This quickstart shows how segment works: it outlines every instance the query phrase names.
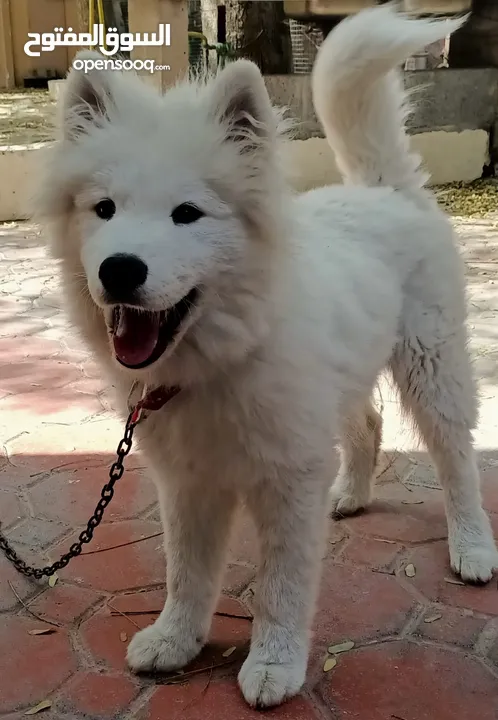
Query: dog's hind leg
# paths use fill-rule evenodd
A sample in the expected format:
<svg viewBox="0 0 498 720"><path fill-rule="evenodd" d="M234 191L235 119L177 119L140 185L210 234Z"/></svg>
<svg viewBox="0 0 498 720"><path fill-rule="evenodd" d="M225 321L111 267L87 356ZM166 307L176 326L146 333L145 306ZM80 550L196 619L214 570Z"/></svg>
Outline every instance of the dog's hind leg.
<svg viewBox="0 0 498 720"><path fill-rule="evenodd" d="M444 493L447 519L451 568L467 582L485 582L491 579L494 568L498 567L498 556L488 517L482 507L478 467L471 434L476 418L476 394L467 350L465 333L462 327L450 327L445 339L441 339L441 333L433 333L438 321L432 318L430 333L421 320L425 313L410 312L415 322L395 350L390 364L394 379L400 391L403 405L413 416L435 464Z"/></svg>
<svg viewBox="0 0 498 720"><path fill-rule="evenodd" d="M339 472L331 488L329 495L330 508L332 515L338 518L349 515L367 507L370 502L375 469L380 448L382 432L382 418L369 400L366 406L362 405L359 409L349 415L343 423L341 434L341 463Z"/></svg>
<svg viewBox="0 0 498 720"><path fill-rule="evenodd" d="M155 622L134 636L129 646L127 656L128 663L135 672L162 671L166 672L182 668L195 658L206 641L220 588L225 546L236 502L236 495L225 489L206 488L207 484L186 484L175 488L158 485L162 518L165 529L165 542L167 561L167 599L163 610Z"/></svg>

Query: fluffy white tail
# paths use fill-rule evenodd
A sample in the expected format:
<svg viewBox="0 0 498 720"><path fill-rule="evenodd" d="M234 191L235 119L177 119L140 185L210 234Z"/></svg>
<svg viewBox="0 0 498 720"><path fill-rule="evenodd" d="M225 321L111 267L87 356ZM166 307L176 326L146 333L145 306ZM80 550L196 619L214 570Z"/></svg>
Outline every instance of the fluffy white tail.
<svg viewBox="0 0 498 720"><path fill-rule="evenodd" d="M421 169L421 157L410 150L405 124L408 108L399 67L406 58L431 43L450 35L464 23L466 18L443 20L411 19L397 12L391 5L364 10L343 21L327 37L319 51L312 76L313 98L316 112L324 128L327 139L335 153L338 166L346 181L367 186L387 185L400 189L421 188L429 178Z"/></svg>

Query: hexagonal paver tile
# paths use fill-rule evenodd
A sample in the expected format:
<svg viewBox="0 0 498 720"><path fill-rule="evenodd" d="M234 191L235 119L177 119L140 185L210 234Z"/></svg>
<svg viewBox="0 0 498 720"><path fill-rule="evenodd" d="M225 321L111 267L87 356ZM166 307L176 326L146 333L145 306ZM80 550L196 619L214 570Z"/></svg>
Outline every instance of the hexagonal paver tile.
<svg viewBox="0 0 498 720"><path fill-rule="evenodd" d="M69 624L80 618L84 613L99 602L102 596L91 590L84 588L70 586L59 581L53 588L47 588L45 591L29 604L29 609L40 617L45 618L63 624Z"/></svg>
<svg viewBox="0 0 498 720"><path fill-rule="evenodd" d="M30 706L39 702L63 683L76 669L76 662L67 633L59 628L55 634L32 636L29 631L39 628L40 624L37 620L5 615L0 624L0 676L2 680L2 691L0 695L0 712L10 712L22 707Z"/></svg>
<svg viewBox="0 0 498 720"><path fill-rule="evenodd" d="M60 576L93 588L112 592L138 588L164 583L166 571L161 525L152 522L132 520L102 525L97 528L92 542L79 557L75 558L65 570L61 571ZM77 537L76 535L63 542L68 548Z"/></svg>
<svg viewBox="0 0 498 720"><path fill-rule="evenodd" d="M6 558L0 551L0 611L7 610L15 608L18 602L10 586L12 584L20 598L24 600L29 597L40 591L40 585L34 581L29 580L17 572L13 565ZM24 547L23 552L19 551L19 555L27 562L41 565L45 564L45 558L38 557L31 551L24 552Z"/></svg>
<svg viewBox="0 0 498 720"><path fill-rule="evenodd" d="M103 410L102 405L96 396L79 393L73 390L73 383L66 388L57 390L57 400L54 400L54 391L51 387L34 388L29 392L16 393L0 399L0 412L4 418L7 412L11 418L14 413L21 413L25 416L30 414L39 426L67 426L80 423Z"/></svg>
<svg viewBox="0 0 498 720"><path fill-rule="evenodd" d="M28 468L15 466L8 460L5 452L0 450L2 454L0 457L0 468L0 485L5 489L11 489L15 491L28 486L37 481L33 474Z"/></svg>
<svg viewBox="0 0 498 720"><path fill-rule="evenodd" d="M123 433L123 429L116 419L107 418L105 422L90 422L79 425L76 432L74 427L68 426L42 425L32 428L6 443L10 461L14 466L27 469L30 473L37 474L50 471L66 463L78 461L78 455L86 459L90 454L96 458L103 456L107 465L115 460L115 451ZM131 456L127 461L126 467L131 467Z"/></svg>
<svg viewBox="0 0 498 720"><path fill-rule="evenodd" d="M429 639L437 642L455 645L465 648L472 648L487 623L486 618L476 616L469 610L463 610L441 606L427 608L418 626L413 633L415 637L422 639Z"/></svg>
<svg viewBox="0 0 498 720"><path fill-rule="evenodd" d="M16 409L15 411L11 411L7 414L6 412L1 412L0 417L0 437L2 445L2 450L5 455L10 455L9 444L10 441L38 428L39 424L36 417L22 410ZM0 407L5 405L14 396L4 395L2 398L2 393L0 390Z"/></svg>
<svg viewBox="0 0 498 720"><path fill-rule="evenodd" d="M445 538L447 534L447 530L442 491L416 487L411 492L400 483L389 483L375 488L375 499L367 512L349 519L338 521L346 524L351 531L357 534L392 540L404 544L423 542Z"/></svg>
<svg viewBox="0 0 498 720"><path fill-rule="evenodd" d="M26 316L22 317L20 316L16 318L11 318L9 322L0 323L0 338L13 338L23 338L36 336L43 332L47 327L47 323L40 319L29 320Z"/></svg>
<svg viewBox="0 0 498 720"><path fill-rule="evenodd" d="M81 454L77 453L55 454L48 453L42 454L25 455L12 458L17 462L23 463L19 467L8 462L0 468L0 484L3 488L16 490L35 485L49 473L62 471L70 473L79 468L85 469L96 468L95 473L101 477L102 487L108 478L108 470L114 460L113 455L103 454ZM139 466L138 459L140 455L130 456L129 467ZM97 496L95 503L99 500Z"/></svg>
<svg viewBox="0 0 498 720"><path fill-rule="evenodd" d="M248 707L244 701L235 680L214 680L207 685L206 678L202 678L184 685L174 685L158 688L146 708L137 716L137 720L164 720L167 714L168 720L179 720L184 717L190 720L255 720L262 717L261 713ZM298 697L278 708L266 712L263 716L277 720L317 720L322 717L314 707L311 701L305 697Z"/></svg>
<svg viewBox="0 0 498 720"><path fill-rule="evenodd" d="M68 686L63 689L62 698L58 701L57 706L66 712L77 712L95 718L115 717L117 713L123 712L138 694L139 688L131 679L121 676L117 677L96 673L82 671L77 673Z"/></svg>
<svg viewBox="0 0 498 720"><path fill-rule="evenodd" d="M63 387L73 380L80 378L80 371L78 367L57 358L44 359L37 357L14 363L0 364L0 389L13 393L18 392L25 392L29 386L49 386L54 389Z"/></svg>
<svg viewBox="0 0 498 720"><path fill-rule="evenodd" d="M112 599L105 608L83 623L80 630L82 642L97 662L104 662L112 669L122 671L126 666L125 660L127 645L137 630L153 623L164 605L165 590L154 590L146 592L125 594ZM193 668L204 667L223 662L223 652L230 647L244 648L250 637L251 627L251 617L247 610L240 602L227 598L221 598L217 610L225 615L213 616L209 645L191 667ZM127 617L125 613L133 613Z"/></svg>
<svg viewBox="0 0 498 720"><path fill-rule="evenodd" d="M19 499L14 492L6 490L0 490L0 526L5 529L19 521L23 517L24 513Z"/></svg>
<svg viewBox="0 0 498 720"><path fill-rule="evenodd" d="M324 561L322 584L315 620L315 643L329 644L347 639L356 640L373 639L397 633L402 629L416 604L410 593L400 586L395 577L386 574L374 572L366 568L357 568L337 564L331 561Z"/></svg>
<svg viewBox="0 0 498 720"><path fill-rule="evenodd" d="M403 582L411 584L430 601L452 606L469 609L491 615L498 615L498 595L496 585L496 578L485 586L460 585L458 579L453 574L450 568L448 547L446 542L438 542L417 548L412 551L409 561L415 566L416 574L413 578L403 578Z"/></svg>
<svg viewBox="0 0 498 720"><path fill-rule="evenodd" d="M482 720L497 720L497 680L482 665L479 661L453 651L432 646L420 646L408 642L398 641L359 649L341 655L336 668L323 679L321 685L323 695L332 712L336 712L338 717L350 720L382 720L401 718L407 720L449 720L478 718Z"/></svg>
<svg viewBox="0 0 498 720"><path fill-rule="evenodd" d="M71 526L52 520L46 520L39 518L26 518L12 530L7 533L9 540L15 545L20 544L35 548L45 549L51 545L57 540L65 535L69 530Z"/></svg>
<svg viewBox="0 0 498 720"><path fill-rule="evenodd" d="M105 478L99 468L77 468L69 472L61 472L54 474L42 481L28 493L39 515L55 519L70 518L73 525L85 525L93 512L100 495ZM157 493L154 485L144 472L128 470L115 486L115 494L105 514L104 522L134 517L141 514L157 500Z"/></svg>
<svg viewBox="0 0 498 720"><path fill-rule="evenodd" d="M103 384L102 380L98 380L93 378L88 378L83 375L81 379L70 384L71 393L74 393L75 400L79 402L89 402L84 398L94 398L99 400L100 408L101 411L108 408L101 401L100 397L107 389ZM108 397L112 397L111 392Z"/></svg>
<svg viewBox="0 0 498 720"><path fill-rule="evenodd" d="M155 590L147 592L128 594L114 598L109 605L81 624L80 633L83 644L88 651L97 662L102 662L112 669L122 671L126 668L125 658L128 643L139 628L143 628L152 623L164 605L164 591ZM130 612L143 614L132 614L129 618L118 613Z"/></svg>
<svg viewBox="0 0 498 720"><path fill-rule="evenodd" d="M357 565L364 565L372 569L386 569L392 566L402 546L394 541L387 541L376 538L370 538L352 537L345 545L338 556L342 562Z"/></svg>

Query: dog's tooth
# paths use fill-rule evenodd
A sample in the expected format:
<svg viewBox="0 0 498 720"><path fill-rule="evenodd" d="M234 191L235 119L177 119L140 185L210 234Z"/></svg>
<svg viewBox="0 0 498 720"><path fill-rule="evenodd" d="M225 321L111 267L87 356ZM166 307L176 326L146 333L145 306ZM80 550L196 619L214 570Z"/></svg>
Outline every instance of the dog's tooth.
<svg viewBox="0 0 498 720"><path fill-rule="evenodd" d="M119 311L118 324L115 334L117 337L121 337L124 334L126 325L125 318L125 314L123 311Z"/></svg>

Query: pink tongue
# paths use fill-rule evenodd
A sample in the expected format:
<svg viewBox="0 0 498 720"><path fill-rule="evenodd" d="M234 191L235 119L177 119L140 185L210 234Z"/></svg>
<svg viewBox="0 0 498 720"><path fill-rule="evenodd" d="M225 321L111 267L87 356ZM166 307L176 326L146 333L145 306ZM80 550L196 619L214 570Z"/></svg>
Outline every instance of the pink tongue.
<svg viewBox="0 0 498 720"><path fill-rule="evenodd" d="M122 306L119 326L116 330L118 334L113 335L114 350L118 359L127 366L137 366L147 361L152 354L158 341L160 324L160 313L143 313Z"/></svg>

